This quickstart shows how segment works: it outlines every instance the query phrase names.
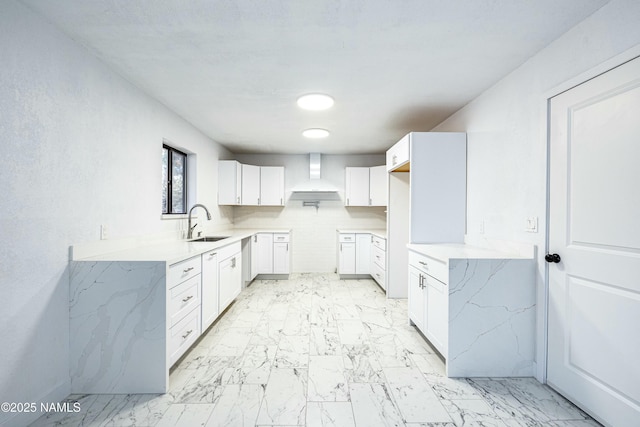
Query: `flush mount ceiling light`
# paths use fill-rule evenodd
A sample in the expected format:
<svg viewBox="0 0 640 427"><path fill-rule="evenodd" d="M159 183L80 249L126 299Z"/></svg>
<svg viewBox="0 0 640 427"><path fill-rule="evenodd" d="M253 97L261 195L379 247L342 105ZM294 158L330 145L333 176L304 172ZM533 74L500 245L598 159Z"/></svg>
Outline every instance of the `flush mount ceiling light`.
<svg viewBox="0 0 640 427"><path fill-rule="evenodd" d="M332 107L334 103L333 98L327 95L314 93L301 96L297 101L298 106L303 109L310 110L324 110Z"/></svg>
<svg viewBox="0 0 640 427"><path fill-rule="evenodd" d="M324 129L315 128L311 128L313 129L308 129L302 132L303 137L318 139L319 138L325 138L329 136L329 131L328 131Z"/></svg>

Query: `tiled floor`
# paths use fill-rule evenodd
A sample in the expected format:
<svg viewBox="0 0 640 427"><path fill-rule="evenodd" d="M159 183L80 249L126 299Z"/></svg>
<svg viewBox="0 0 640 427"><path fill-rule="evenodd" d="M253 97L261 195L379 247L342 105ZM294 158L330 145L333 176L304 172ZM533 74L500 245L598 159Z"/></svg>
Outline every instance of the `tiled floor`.
<svg viewBox="0 0 640 427"><path fill-rule="evenodd" d="M53 414L41 417L33 426L276 426L408 426L599 426L596 422L552 390L530 378L508 379L450 379L445 377L443 363L423 338L407 322L406 300L387 300L381 289L371 280L339 280L336 275L302 274L285 281L255 281L174 369L170 377L171 391L164 395L86 395L69 397L80 402L82 410L77 414Z"/></svg>

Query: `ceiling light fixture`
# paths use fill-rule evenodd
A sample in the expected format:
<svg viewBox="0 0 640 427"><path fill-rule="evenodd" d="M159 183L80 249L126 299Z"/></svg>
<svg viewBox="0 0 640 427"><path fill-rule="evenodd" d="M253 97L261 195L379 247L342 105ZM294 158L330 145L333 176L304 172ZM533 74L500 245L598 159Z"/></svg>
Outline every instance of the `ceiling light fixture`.
<svg viewBox="0 0 640 427"><path fill-rule="evenodd" d="M297 103L300 108L308 110L324 110L332 107L334 103L334 99L328 95L316 93L304 95L298 98Z"/></svg>
<svg viewBox="0 0 640 427"><path fill-rule="evenodd" d="M329 132L328 130L316 128L311 128L313 129L308 129L302 132L302 135L307 138L312 138L316 139L320 138L324 138L328 137L330 133Z"/></svg>

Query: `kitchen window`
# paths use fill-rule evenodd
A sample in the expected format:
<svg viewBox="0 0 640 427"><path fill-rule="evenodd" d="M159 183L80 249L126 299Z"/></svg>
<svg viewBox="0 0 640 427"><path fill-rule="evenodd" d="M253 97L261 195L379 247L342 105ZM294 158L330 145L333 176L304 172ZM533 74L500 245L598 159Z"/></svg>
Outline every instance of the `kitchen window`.
<svg viewBox="0 0 640 427"><path fill-rule="evenodd" d="M186 214L187 204L187 154L163 143L162 154L162 181L163 185L162 204L162 214Z"/></svg>

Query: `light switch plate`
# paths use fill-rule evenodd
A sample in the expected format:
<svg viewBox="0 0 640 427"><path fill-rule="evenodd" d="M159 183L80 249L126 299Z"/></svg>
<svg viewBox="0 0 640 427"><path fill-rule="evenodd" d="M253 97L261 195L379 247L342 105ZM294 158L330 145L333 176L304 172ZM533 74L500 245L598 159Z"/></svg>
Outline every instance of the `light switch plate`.
<svg viewBox="0 0 640 427"><path fill-rule="evenodd" d="M538 218L537 216L533 216L531 217L527 217L526 220L525 231L532 233L537 233L538 231Z"/></svg>

